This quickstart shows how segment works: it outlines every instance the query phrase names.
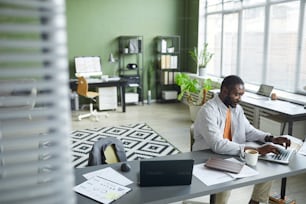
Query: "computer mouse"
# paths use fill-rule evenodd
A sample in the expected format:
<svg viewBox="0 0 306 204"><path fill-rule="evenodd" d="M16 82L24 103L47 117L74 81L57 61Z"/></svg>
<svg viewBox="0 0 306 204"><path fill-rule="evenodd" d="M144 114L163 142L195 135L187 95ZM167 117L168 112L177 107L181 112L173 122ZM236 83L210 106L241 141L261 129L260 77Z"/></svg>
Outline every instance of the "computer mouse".
<svg viewBox="0 0 306 204"><path fill-rule="evenodd" d="M126 172L130 171L131 167L130 165L126 163L122 163L121 166L121 171Z"/></svg>

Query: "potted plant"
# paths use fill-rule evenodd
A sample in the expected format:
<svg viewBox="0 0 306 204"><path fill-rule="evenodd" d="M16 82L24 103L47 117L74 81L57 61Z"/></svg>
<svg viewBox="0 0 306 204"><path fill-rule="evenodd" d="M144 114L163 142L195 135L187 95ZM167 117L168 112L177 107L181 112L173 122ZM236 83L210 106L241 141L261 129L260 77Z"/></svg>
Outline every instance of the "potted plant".
<svg viewBox="0 0 306 204"><path fill-rule="evenodd" d="M199 76L204 76L205 74L206 67L209 62L212 58L213 57L213 53L208 52L207 47L208 47L208 43L205 43L203 49L199 51L195 46L194 49L190 51L189 52L190 55L195 64L196 64L197 68L199 68Z"/></svg>
<svg viewBox="0 0 306 204"><path fill-rule="evenodd" d="M196 115L201 106L206 102L207 98L207 93L212 87L212 80L210 79L205 79L200 81L197 79L192 78L188 75L185 73L177 73L175 79L176 84L181 87L180 88L180 93L178 96L178 100L182 100L182 99L185 94L187 100L188 106L189 104L190 114L191 120L194 121L196 117Z"/></svg>

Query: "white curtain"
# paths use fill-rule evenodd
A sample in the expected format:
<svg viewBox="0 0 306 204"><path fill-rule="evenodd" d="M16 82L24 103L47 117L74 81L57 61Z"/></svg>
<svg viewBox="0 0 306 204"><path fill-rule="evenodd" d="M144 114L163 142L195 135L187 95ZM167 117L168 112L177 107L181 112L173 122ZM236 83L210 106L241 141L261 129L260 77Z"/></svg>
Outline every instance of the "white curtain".
<svg viewBox="0 0 306 204"><path fill-rule="evenodd" d="M70 123L70 112L68 78L68 64L66 42L65 0L0 0L0 204L7 204L21 203L26 204L49 204L53 203L66 204L75 203L73 188L74 181L71 152L69 143Z"/></svg>

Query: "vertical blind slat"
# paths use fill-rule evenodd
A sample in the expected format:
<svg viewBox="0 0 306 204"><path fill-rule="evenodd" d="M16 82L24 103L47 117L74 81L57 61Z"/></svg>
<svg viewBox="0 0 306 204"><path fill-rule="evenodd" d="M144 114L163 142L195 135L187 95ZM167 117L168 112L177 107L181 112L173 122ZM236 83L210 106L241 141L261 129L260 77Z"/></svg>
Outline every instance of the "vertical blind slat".
<svg viewBox="0 0 306 204"><path fill-rule="evenodd" d="M1 7L0 12L1 19L0 24L0 41L1 45L0 60L0 181L0 203L19 203L30 204L42 203L47 204L60 203L71 204L75 203L73 188L74 182L71 151L69 138L70 132L70 110L69 103L68 70L65 10L65 0L0 0Z"/></svg>

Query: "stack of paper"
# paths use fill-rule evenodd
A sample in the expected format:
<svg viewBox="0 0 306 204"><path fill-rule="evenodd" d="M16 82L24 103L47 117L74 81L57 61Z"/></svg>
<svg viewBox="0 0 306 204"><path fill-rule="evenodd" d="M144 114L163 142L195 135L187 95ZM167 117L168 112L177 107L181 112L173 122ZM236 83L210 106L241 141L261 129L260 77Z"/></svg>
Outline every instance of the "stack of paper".
<svg viewBox="0 0 306 204"><path fill-rule="evenodd" d="M130 191L131 191L131 188L125 186L132 183L132 181L128 179L110 167L102 169L88 173L83 175L88 180L74 187L74 191L91 198L102 203L107 204L121 197Z"/></svg>
<svg viewBox="0 0 306 204"><path fill-rule="evenodd" d="M110 181L98 176L96 176L74 187L74 191L84 195L102 203L107 204L119 198L131 190L131 188L126 187Z"/></svg>

